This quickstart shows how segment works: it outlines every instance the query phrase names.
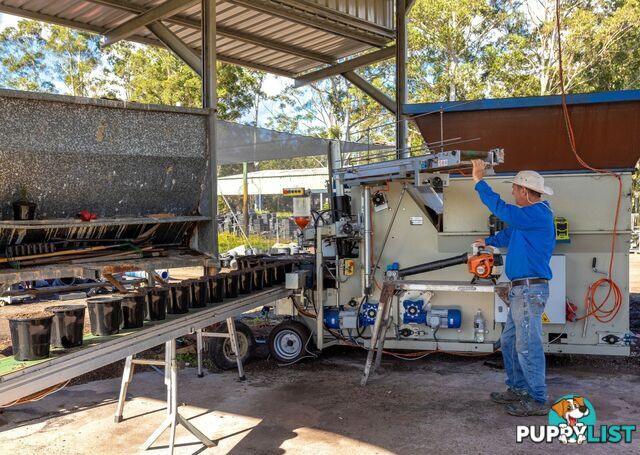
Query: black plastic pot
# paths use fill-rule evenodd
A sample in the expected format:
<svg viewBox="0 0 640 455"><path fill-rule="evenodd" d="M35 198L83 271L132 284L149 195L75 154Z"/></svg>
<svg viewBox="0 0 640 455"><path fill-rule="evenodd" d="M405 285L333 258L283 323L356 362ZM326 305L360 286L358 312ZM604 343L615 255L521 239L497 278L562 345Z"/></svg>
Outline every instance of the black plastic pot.
<svg viewBox="0 0 640 455"><path fill-rule="evenodd" d="M238 276L238 288L239 294L247 294L251 293L252 289L252 284L253 272L241 270L237 272Z"/></svg>
<svg viewBox="0 0 640 455"><path fill-rule="evenodd" d="M222 303L225 295L225 286L226 280L224 276L220 275L215 276L210 276L206 277L208 281L209 285L209 289L210 301L213 303Z"/></svg>
<svg viewBox="0 0 640 455"><path fill-rule="evenodd" d="M266 267L265 265L265 280L264 287L271 287L274 285L276 272L275 271L275 267L271 265L267 265Z"/></svg>
<svg viewBox="0 0 640 455"><path fill-rule="evenodd" d="M224 274L225 280L225 298L234 298L238 297L239 290L238 283L239 282L237 273L233 273Z"/></svg>
<svg viewBox="0 0 640 455"><path fill-rule="evenodd" d="M13 353L15 360L22 361L37 360L49 357L50 348L51 330L53 315L40 315L31 317L17 317L9 319Z"/></svg>
<svg viewBox="0 0 640 455"><path fill-rule="evenodd" d="M132 293L119 294L122 299L121 309L122 313L122 328L127 329L138 328L143 327L145 316L145 306L147 298L145 292L130 292Z"/></svg>
<svg viewBox="0 0 640 455"><path fill-rule="evenodd" d="M294 265L294 261L289 261L285 263L285 273L292 273L293 271Z"/></svg>
<svg viewBox="0 0 640 455"><path fill-rule="evenodd" d="M181 283L170 284L171 298L167 307L167 313L172 314L182 314L187 313L191 302L191 286L190 282L181 282Z"/></svg>
<svg viewBox="0 0 640 455"><path fill-rule="evenodd" d="M98 336L106 336L119 333L122 315L121 312L122 298L111 296L101 296L87 299L87 306L89 314L91 329L91 334Z"/></svg>
<svg viewBox="0 0 640 455"><path fill-rule="evenodd" d="M191 308L199 308L206 307L210 301L209 294L209 280L205 279L200 279L191 281L192 291L191 304Z"/></svg>
<svg viewBox="0 0 640 455"><path fill-rule="evenodd" d="M252 286L254 291L259 291L264 288L265 274L265 269L262 267L255 267L252 272Z"/></svg>
<svg viewBox="0 0 640 455"><path fill-rule="evenodd" d="M277 264L275 268L275 276L274 283L277 284L284 284L286 280L285 269L285 265L283 264Z"/></svg>
<svg viewBox="0 0 640 455"><path fill-rule="evenodd" d="M51 346L66 349L82 345L85 316L85 305L62 305L49 307L44 310L53 314L51 332Z"/></svg>
<svg viewBox="0 0 640 455"><path fill-rule="evenodd" d="M13 204L14 220L31 220L35 219L35 210L37 205L34 203L26 201L14 201Z"/></svg>
<svg viewBox="0 0 640 455"><path fill-rule="evenodd" d="M155 287L150 289L147 295L147 301L146 318L151 321L164 320L166 317L167 308L170 300L170 290L166 287Z"/></svg>

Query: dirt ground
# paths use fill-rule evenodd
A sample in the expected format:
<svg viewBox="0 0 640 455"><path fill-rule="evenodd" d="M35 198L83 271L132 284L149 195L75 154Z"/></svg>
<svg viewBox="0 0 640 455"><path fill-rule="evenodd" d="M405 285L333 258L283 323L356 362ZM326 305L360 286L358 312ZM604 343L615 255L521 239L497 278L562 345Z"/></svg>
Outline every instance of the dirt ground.
<svg viewBox="0 0 640 455"><path fill-rule="evenodd" d="M206 449L180 426L177 432L177 454L308 454L329 453L348 454L435 453L547 454L550 450L566 453L575 449L557 444L516 443L516 424L537 425L546 423L546 417L517 418L507 415L502 406L487 402L488 392L503 388L503 371L486 365L484 359L434 356L412 362L390 359L383 361L383 370L365 389L359 385L364 359L362 351L342 350L327 351L321 358L282 369L266 359L247 365L247 381L240 383L234 370L197 378L193 367L179 371L179 392L180 412L209 437L217 441L218 447ZM114 423L113 418L119 385L119 379L102 380L66 388L39 402L9 408L0 415L0 444L4 453L93 454L139 453L145 440L163 420L165 391L162 377L153 371L134 375L122 423ZM596 409L598 424L640 424L636 409L640 407L640 371L637 364L620 364L618 368L568 364L566 359L552 360L548 371L549 395L554 399L569 393L579 393L588 398ZM594 444L580 448L582 453L640 453L640 435L636 434L631 445ZM165 453L169 435L165 432L148 453Z"/></svg>

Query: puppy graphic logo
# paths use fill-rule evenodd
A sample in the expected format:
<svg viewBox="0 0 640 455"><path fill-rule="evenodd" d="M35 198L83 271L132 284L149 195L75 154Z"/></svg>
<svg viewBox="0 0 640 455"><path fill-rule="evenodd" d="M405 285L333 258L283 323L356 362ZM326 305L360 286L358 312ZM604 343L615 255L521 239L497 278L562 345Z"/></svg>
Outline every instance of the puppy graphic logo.
<svg viewBox="0 0 640 455"><path fill-rule="evenodd" d="M565 444L574 443L581 444L587 441L588 431L588 427L595 425L595 410L589 401L582 396L566 395L550 407L553 412L549 412L549 425L557 426L560 430L558 440Z"/></svg>
<svg viewBox="0 0 640 455"><path fill-rule="evenodd" d="M632 444L633 436L636 431L636 425L618 424L611 424L596 426L596 413L594 407L587 399L580 395L567 395L554 402L548 415L548 425L516 425L516 443L522 443L527 440L537 443L551 443L558 440L564 444L588 444L617 443Z"/></svg>

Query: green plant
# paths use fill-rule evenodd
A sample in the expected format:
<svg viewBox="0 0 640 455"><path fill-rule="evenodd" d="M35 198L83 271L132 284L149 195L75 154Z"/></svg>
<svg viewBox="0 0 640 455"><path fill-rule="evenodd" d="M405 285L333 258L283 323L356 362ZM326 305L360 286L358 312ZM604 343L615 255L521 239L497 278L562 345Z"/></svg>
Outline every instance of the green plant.
<svg viewBox="0 0 640 455"><path fill-rule="evenodd" d="M193 367L197 366L197 355L193 353L179 353L175 356L177 360L186 364L188 364L189 367Z"/></svg>
<svg viewBox="0 0 640 455"><path fill-rule="evenodd" d="M27 186L23 183L18 186L19 201L27 201L28 199L28 191Z"/></svg>
<svg viewBox="0 0 640 455"><path fill-rule="evenodd" d="M247 241L244 236L236 235L232 233L224 232L218 235L219 252L225 252L238 246L243 245L247 245ZM275 243L274 240L258 235L249 235L249 241L252 247L262 249L269 249Z"/></svg>

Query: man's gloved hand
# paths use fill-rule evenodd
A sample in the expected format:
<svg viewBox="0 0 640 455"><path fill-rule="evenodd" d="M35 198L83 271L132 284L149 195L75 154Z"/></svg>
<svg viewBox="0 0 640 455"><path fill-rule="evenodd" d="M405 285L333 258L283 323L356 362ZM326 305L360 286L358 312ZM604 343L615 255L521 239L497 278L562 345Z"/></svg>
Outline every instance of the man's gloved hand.
<svg viewBox="0 0 640 455"><path fill-rule="evenodd" d="M484 238L480 238L480 239L475 240L472 245L472 246L477 247L475 246L481 247L485 247L486 245L485 239Z"/></svg>
<svg viewBox="0 0 640 455"><path fill-rule="evenodd" d="M483 160L477 159L475 159L471 161L473 166L472 175L473 179L476 183L483 179L485 174L485 168L486 164Z"/></svg>

